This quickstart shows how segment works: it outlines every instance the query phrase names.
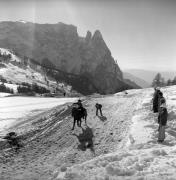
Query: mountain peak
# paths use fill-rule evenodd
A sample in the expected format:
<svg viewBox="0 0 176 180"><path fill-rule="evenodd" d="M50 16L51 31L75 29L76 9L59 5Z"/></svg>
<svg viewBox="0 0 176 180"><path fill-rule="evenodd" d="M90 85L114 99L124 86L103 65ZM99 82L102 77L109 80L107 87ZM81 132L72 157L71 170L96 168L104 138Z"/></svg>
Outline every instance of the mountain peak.
<svg viewBox="0 0 176 180"><path fill-rule="evenodd" d="M89 31L88 30L85 38L86 42L90 42L90 41L92 37L92 33Z"/></svg>
<svg viewBox="0 0 176 180"><path fill-rule="evenodd" d="M96 38L103 39L102 35L100 31L101 30L96 30L93 36L93 38Z"/></svg>

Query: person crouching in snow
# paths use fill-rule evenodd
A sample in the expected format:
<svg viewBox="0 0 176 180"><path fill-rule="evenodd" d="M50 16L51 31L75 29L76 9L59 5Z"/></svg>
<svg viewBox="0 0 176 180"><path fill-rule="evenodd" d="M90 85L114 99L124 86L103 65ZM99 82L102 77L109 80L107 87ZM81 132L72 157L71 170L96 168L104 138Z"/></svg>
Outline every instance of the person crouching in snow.
<svg viewBox="0 0 176 180"><path fill-rule="evenodd" d="M100 111L100 115L103 116L102 113L102 105L97 103L96 102L95 108L96 106L96 116L98 116L98 109Z"/></svg>
<svg viewBox="0 0 176 180"><path fill-rule="evenodd" d="M158 138L158 142L162 143L164 141L165 137L165 127L167 123L167 118L168 114L167 109L165 104L165 100L161 100L161 104L160 106L158 118L159 127L158 131L159 130Z"/></svg>
<svg viewBox="0 0 176 180"><path fill-rule="evenodd" d="M19 138L15 132L11 132L9 133L4 137L2 138L5 139L6 139L12 149L14 147L17 152L20 148L21 147L23 146L19 143Z"/></svg>

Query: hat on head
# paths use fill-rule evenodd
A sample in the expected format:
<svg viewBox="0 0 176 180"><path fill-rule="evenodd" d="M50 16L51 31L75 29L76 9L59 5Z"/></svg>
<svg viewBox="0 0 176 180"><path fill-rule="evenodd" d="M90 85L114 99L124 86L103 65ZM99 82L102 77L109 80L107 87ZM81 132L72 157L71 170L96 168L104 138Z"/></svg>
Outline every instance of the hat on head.
<svg viewBox="0 0 176 180"><path fill-rule="evenodd" d="M163 96L163 94L160 90L159 95L162 96Z"/></svg>
<svg viewBox="0 0 176 180"><path fill-rule="evenodd" d="M161 98L161 102L160 100L161 104L162 104L166 102L164 98L162 100Z"/></svg>

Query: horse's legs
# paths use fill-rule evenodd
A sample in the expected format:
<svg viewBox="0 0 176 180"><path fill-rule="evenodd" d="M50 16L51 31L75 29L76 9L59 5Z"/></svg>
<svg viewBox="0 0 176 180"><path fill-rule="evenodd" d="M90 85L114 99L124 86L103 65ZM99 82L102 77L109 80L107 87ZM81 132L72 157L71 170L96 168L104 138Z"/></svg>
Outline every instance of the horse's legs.
<svg viewBox="0 0 176 180"><path fill-rule="evenodd" d="M100 107L100 112L101 116L103 116L102 113L102 109Z"/></svg>
<svg viewBox="0 0 176 180"><path fill-rule="evenodd" d="M85 123L87 126L87 121L86 123L87 119L87 117L85 114L84 120L85 118Z"/></svg>
<svg viewBox="0 0 176 180"><path fill-rule="evenodd" d="M74 116L73 126L72 130L74 130L75 125L76 121L75 117Z"/></svg>
<svg viewBox="0 0 176 180"><path fill-rule="evenodd" d="M81 127L81 121L82 123L81 119L81 117L77 122L79 127Z"/></svg>

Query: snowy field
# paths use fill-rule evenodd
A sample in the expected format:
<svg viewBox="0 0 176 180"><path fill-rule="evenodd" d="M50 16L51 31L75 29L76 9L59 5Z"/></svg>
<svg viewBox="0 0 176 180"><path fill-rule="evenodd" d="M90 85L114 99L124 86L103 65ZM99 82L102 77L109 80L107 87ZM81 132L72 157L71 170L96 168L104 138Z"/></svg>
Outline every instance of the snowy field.
<svg viewBox="0 0 176 180"><path fill-rule="evenodd" d="M82 128L76 126L73 132L72 129L73 118L70 115L71 107L67 106L62 106L53 109L41 114L35 118L25 122L15 129L16 132L27 138L23 140L24 146L19 153L9 158L9 154L5 150L0 153L0 157L3 161L0 177L11 180L32 180L30 179L46 180L50 179L55 180L161 180L176 180L176 86L166 87L161 89L166 99L169 116L166 131L166 140L161 144L157 144L158 134L158 130L157 115L152 112L152 97L154 92L152 88L136 90L128 90L128 95L123 92L115 94L111 96L84 99L83 104L86 108L88 113L87 126L83 120ZM97 101L103 105L103 117L95 116L95 104Z"/></svg>
<svg viewBox="0 0 176 180"><path fill-rule="evenodd" d="M153 92L153 88L136 91L135 90L129 91L130 95L140 91L144 92L143 93L143 98L141 102L137 104L136 109L132 118L132 122L128 137L128 141L121 150L118 150L108 154L98 157L86 162L66 168L64 166L60 168L59 173L56 170L55 179L59 180L72 179L77 180L79 179L90 180L155 180L163 179L164 180L176 180L176 86L161 88L165 98L166 98L168 113L169 113L167 126L166 129L166 137L165 141L161 144L157 144L158 132L158 127L157 118L158 114L154 114L151 110L151 101ZM121 95L120 93L115 96Z"/></svg>
<svg viewBox="0 0 176 180"><path fill-rule="evenodd" d="M16 122L22 118L22 117L27 116L33 115L37 113L39 113L46 110L46 109L51 108L55 106L61 105L68 102L72 102L76 101L77 98L47 98L29 97L2 97L4 98L0 98L0 133L11 126Z"/></svg>

